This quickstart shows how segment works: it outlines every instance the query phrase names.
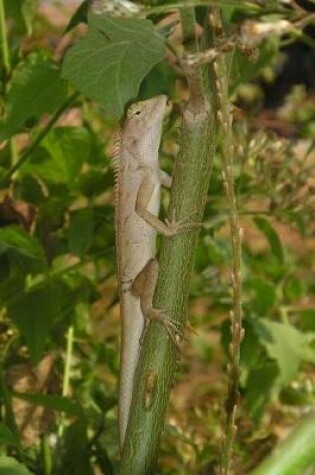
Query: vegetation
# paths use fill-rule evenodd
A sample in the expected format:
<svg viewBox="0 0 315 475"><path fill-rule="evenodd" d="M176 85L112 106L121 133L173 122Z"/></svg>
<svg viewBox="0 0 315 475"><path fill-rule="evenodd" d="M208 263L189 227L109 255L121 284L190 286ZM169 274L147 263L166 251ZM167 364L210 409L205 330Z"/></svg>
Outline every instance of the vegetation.
<svg viewBox="0 0 315 475"><path fill-rule="evenodd" d="M36 0L0 0L1 51L0 204L0 388L0 473L16 475L116 474L199 474L310 475L315 466L314 363L315 310L312 271L314 264L314 97L309 86L289 84L289 77L282 79L288 94L276 99L282 106L264 110L264 96L273 85L284 54L290 55L290 45L303 45L305 54L313 54L314 40L310 31L315 15L301 2L275 0L170 2L150 0L133 3L121 0L82 2L76 11L60 2L40 5ZM117 421L117 383L119 371L119 313L115 264L112 155L115 147L114 136L128 103L166 92L173 106L166 120L160 154L163 168L174 174L171 195L163 195L162 215L194 218L202 227L171 239L159 239L160 272L154 305L169 309L171 317L187 330L180 355L159 324L151 324L143 342L129 427L123 453L119 455Z"/></svg>

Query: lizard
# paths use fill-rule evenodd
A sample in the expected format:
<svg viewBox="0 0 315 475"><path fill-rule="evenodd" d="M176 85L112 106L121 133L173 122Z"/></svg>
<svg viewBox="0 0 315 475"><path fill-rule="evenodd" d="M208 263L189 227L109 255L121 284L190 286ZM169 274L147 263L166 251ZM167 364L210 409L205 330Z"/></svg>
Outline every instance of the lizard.
<svg viewBox="0 0 315 475"><path fill-rule="evenodd" d="M158 218L160 203L161 184L169 189L171 185L171 177L159 168L158 151L161 139L164 113L166 108L167 98L164 94L132 104L127 111L126 117L120 133L118 149L115 154L114 166L116 177L116 208L115 218L117 265L121 320L121 344L119 394L119 440L122 451L127 426L132 395L134 377L140 350L140 341L147 321L159 320L165 327L173 341L177 344L176 335L182 336L181 332L168 317L166 311L153 308L152 303L158 272L158 264L155 258L156 250L156 237L157 231L166 236L172 236L178 233L183 226L173 218L164 222Z"/></svg>

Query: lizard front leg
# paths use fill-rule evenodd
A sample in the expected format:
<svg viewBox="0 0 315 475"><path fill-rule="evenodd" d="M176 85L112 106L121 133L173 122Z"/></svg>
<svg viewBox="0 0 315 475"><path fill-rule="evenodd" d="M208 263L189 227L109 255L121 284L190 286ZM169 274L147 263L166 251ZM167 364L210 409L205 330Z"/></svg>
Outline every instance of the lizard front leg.
<svg viewBox="0 0 315 475"><path fill-rule="evenodd" d="M149 172L143 179L140 185L137 196L135 206L135 210L137 213L144 221L163 235L169 237L179 233L182 230L183 226L181 222L177 223L173 220L170 222L164 222L155 215L148 210L148 206L153 195L156 184L154 177L151 177ZM168 183L169 185L169 180L166 179L166 173L163 178L163 183Z"/></svg>
<svg viewBox="0 0 315 475"><path fill-rule="evenodd" d="M173 236L179 233L184 232L190 229L202 226L202 223L185 223L185 219L176 222L174 215L170 221L167 220L164 222L151 212L148 210L148 206L152 197L156 184L153 177L148 173L143 179L139 187L135 205L135 211L144 221L163 235L169 237ZM172 180L170 176L161 170L160 175L161 182L165 187L170 188Z"/></svg>
<svg viewBox="0 0 315 475"><path fill-rule="evenodd" d="M142 313L145 318L145 323L143 333L145 332L149 321L158 321L163 325L177 348L179 349L178 337L183 340L184 334L177 326L176 322L174 322L169 318L166 310L154 309L152 303L157 281L159 266L156 259L150 259L144 268L139 273L133 282L131 288L131 294L140 299L140 305ZM141 341L143 336L142 334Z"/></svg>

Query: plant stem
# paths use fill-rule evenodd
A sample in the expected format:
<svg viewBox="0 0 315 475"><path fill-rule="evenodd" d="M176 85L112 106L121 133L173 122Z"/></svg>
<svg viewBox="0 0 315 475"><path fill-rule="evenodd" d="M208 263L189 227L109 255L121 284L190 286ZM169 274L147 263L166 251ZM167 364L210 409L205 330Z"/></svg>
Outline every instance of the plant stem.
<svg viewBox="0 0 315 475"><path fill-rule="evenodd" d="M228 367L228 393L225 407L226 411L225 432L223 440L222 452L221 473L225 475L230 474L233 451L233 447L236 431L235 420L239 395L238 388L240 369L240 347L244 332L242 328L242 289L241 266L241 229L239 220L234 186L233 167L234 155L232 122L233 117L229 101L228 80L228 72L224 54L214 60L214 69L216 77L215 85L218 107L218 119L221 130L221 146L223 161L223 183L228 206L232 251L232 281L234 300L233 309L230 313L231 323L230 363ZM216 44L223 32L220 14L218 10L213 10L210 19L213 27L214 43Z"/></svg>
<svg viewBox="0 0 315 475"><path fill-rule="evenodd" d="M34 141L27 150L23 153L21 157L11 168L4 176L1 180L0 185L5 184L10 177L22 166L40 144L55 124L64 111L71 105L74 100L78 97L79 93L75 92L63 103L53 115L45 127L38 135Z"/></svg>
<svg viewBox="0 0 315 475"><path fill-rule="evenodd" d="M6 28L6 16L5 9L4 0L0 0L0 24L1 38L2 52L2 56L3 64L7 75L9 73L11 69L10 58L8 42Z"/></svg>
<svg viewBox="0 0 315 475"><path fill-rule="evenodd" d="M52 471L52 463L51 452L49 444L49 438L45 433L42 438L42 447L43 461L44 475L51 475Z"/></svg>

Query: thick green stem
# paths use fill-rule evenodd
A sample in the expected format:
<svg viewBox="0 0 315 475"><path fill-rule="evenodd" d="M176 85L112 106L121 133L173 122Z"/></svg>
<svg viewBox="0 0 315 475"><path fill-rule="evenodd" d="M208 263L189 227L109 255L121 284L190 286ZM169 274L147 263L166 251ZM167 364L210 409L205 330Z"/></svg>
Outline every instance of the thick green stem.
<svg viewBox="0 0 315 475"><path fill-rule="evenodd" d="M146 333L142 347L136 375L130 416L122 455L121 474L146 475L155 473L159 440L164 423L171 387L174 380L178 350L168 336L164 328L159 323L151 323ZM180 151L176 161L172 185L169 215L175 214L176 220L187 219L191 222L200 222L202 218L211 172L216 139L216 130L214 116L210 109L208 97L200 90L196 94L192 94L183 114L182 131ZM187 305L190 279L198 237L198 229L193 228L188 231L173 237L163 239L159 260L160 268L154 303L154 308L167 309L170 318L184 328L187 322ZM187 70L186 74L188 85L193 77L199 76L198 81L202 85L201 69Z"/></svg>
<svg viewBox="0 0 315 475"><path fill-rule="evenodd" d="M315 413L307 415L291 432L283 441L279 443L269 456L255 469L249 475L304 475L312 466L315 470Z"/></svg>

